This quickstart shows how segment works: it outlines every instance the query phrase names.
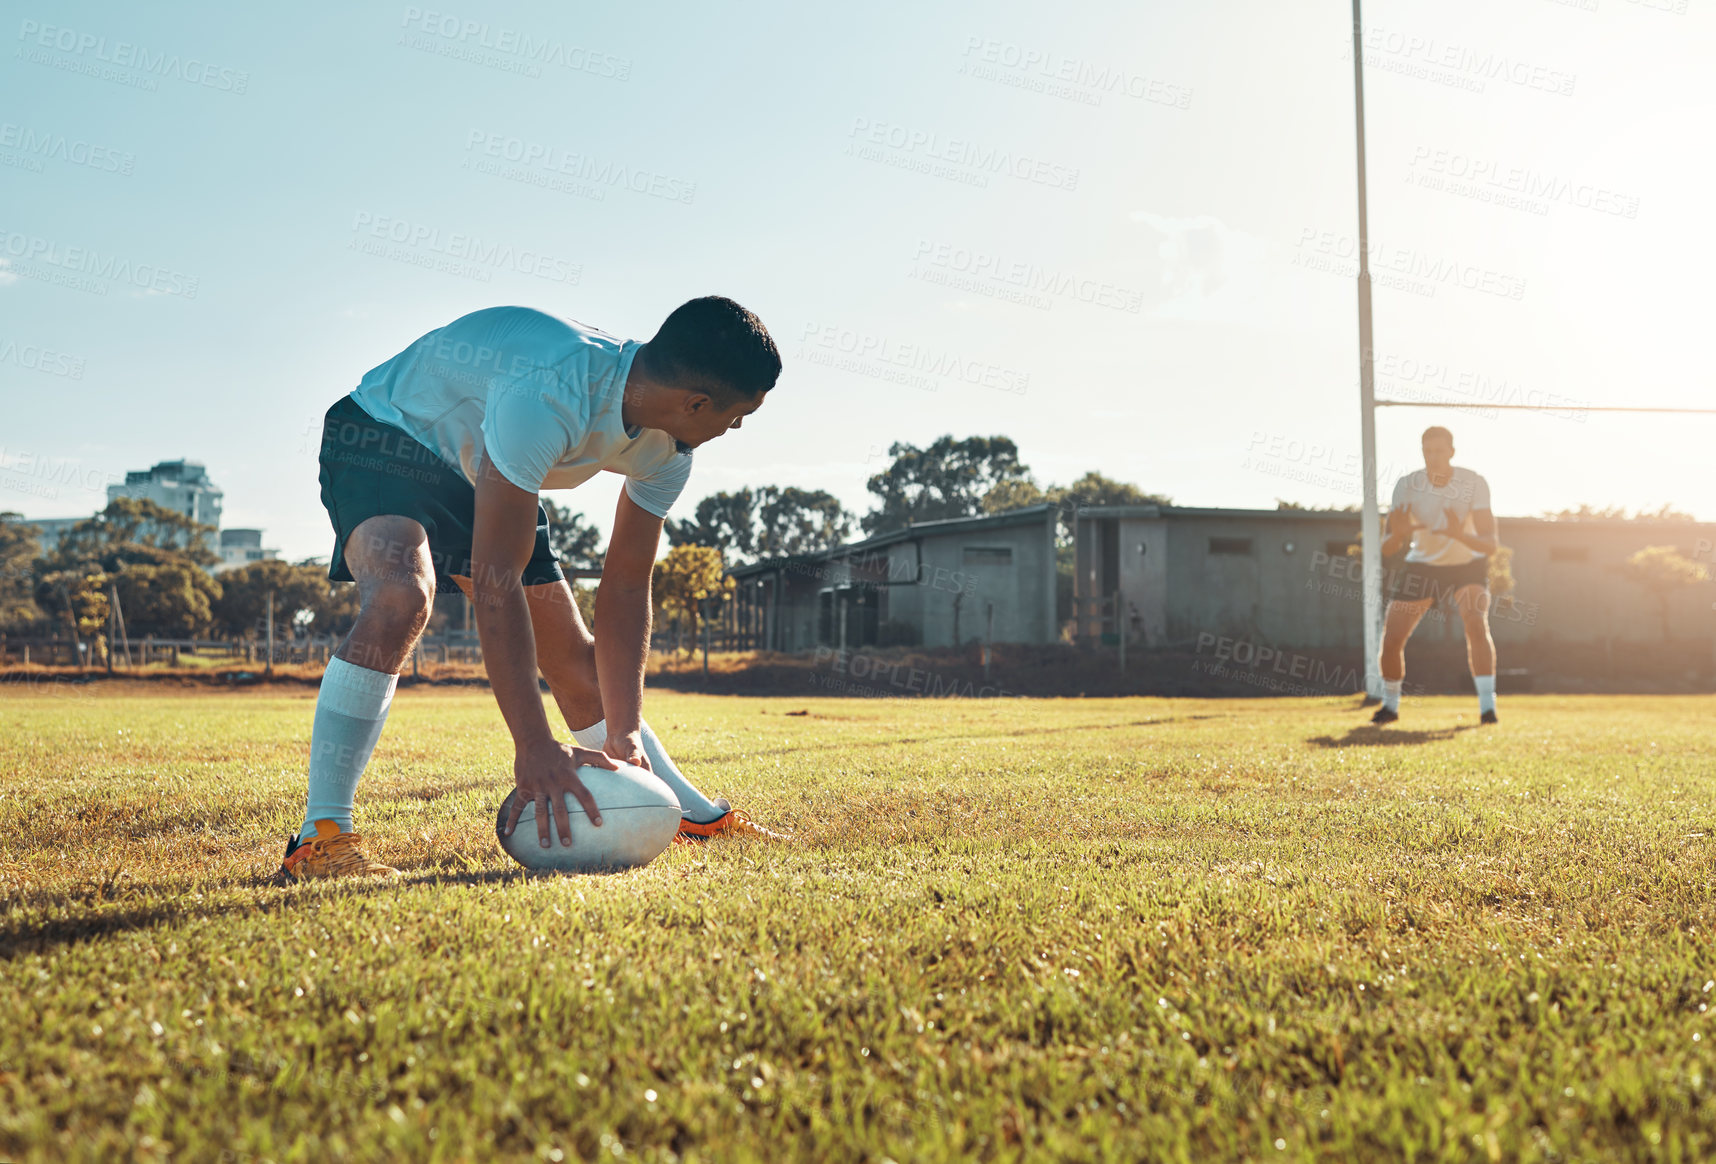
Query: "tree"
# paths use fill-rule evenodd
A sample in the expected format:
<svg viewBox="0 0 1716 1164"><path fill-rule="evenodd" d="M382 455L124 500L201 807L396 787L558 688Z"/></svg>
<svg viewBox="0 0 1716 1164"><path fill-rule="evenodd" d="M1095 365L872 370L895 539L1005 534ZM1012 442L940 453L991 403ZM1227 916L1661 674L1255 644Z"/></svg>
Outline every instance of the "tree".
<svg viewBox="0 0 1716 1164"><path fill-rule="evenodd" d="M702 604L709 598L725 594L730 587L720 551L712 546L680 545L672 548L667 555L655 564L652 574L652 592L656 606L667 620L688 623L695 643Z"/></svg>
<svg viewBox="0 0 1716 1164"><path fill-rule="evenodd" d="M735 560L747 560L755 556L757 535L757 497L750 488L744 488L736 492L720 492L705 497L697 504L692 521L667 521L666 531L671 545L711 547L732 555Z"/></svg>
<svg viewBox="0 0 1716 1164"><path fill-rule="evenodd" d="M1350 504L1343 506L1321 506L1313 507L1299 502L1276 498L1276 511L1281 512L1318 512L1341 513L1356 513L1363 512L1358 504Z"/></svg>
<svg viewBox="0 0 1716 1164"><path fill-rule="evenodd" d="M39 619L42 613L33 596L34 562L41 552L37 527L26 522L16 512L0 512L0 627L28 623Z"/></svg>
<svg viewBox="0 0 1716 1164"><path fill-rule="evenodd" d="M600 569L602 563L601 538L599 530L585 520L584 515L558 505L550 499L544 498L542 503L549 519L550 543L556 555L564 565L578 569Z"/></svg>
<svg viewBox="0 0 1716 1164"><path fill-rule="evenodd" d="M849 536L854 519L835 497L826 491L772 486L712 494L698 503L693 521L667 523L670 543L719 549L727 560L738 562L811 553L833 546Z"/></svg>
<svg viewBox="0 0 1716 1164"><path fill-rule="evenodd" d="M1707 568L1684 556L1674 546L1649 546L1631 555L1621 566L1622 574L1642 586L1656 598L1663 640L1670 640L1670 602L1674 592L1710 580Z"/></svg>
<svg viewBox="0 0 1716 1164"><path fill-rule="evenodd" d="M44 572L37 580L34 591L35 604L57 624L65 629L79 642L100 640L109 616L109 599L110 575L98 569L70 569Z"/></svg>
<svg viewBox="0 0 1716 1164"><path fill-rule="evenodd" d="M1544 519L1555 521L1630 521L1648 523L1688 523L1697 521L1694 516L1679 510L1666 503L1655 510L1640 509L1629 516L1624 506L1595 507L1582 502L1578 507L1556 511L1544 511Z"/></svg>
<svg viewBox="0 0 1716 1164"><path fill-rule="evenodd" d="M1020 463L1016 443L1005 437L970 437L960 441L947 434L924 449L901 441L890 446L891 466L867 480L867 489L879 499L875 508L863 517L862 524L866 534L881 534L919 522L979 515L984 498L1002 481L1028 479L1028 468Z"/></svg>
<svg viewBox="0 0 1716 1164"><path fill-rule="evenodd" d="M1103 506L1140 505L1169 505L1172 501L1168 496L1147 493L1135 485L1108 478L1096 471L1089 471L1066 488L1051 488L1048 499L1061 506L1063 510Z"/></svg>
<svg viewBox="0 0 1716 1164"><path fill-rule="evenodd" d="M573 583L571 587L576 605L583 619L585 626L593 632L595 624L595 604L597 587L577 583Z"/></svg>
<svg viewBox="0 0 1716 1164"><path fill-rule="evenodd" d="M980 507L984 514L993 514L1006 512L1042 504L1047 500L1047 495L1030 478L1010 478L998 482L987 491L981 500Z"/></svg>
<svg viewBox="0 0 1716 1164"><path fill-rule="evenodd" d="M754 544L758 555L767 558L809 554L832 547L847 539L853 523L853 517L831 493L820 490L767 486L757 492L757 515L760 525Z"/></svg>
<svg viewBox="0 0 1716 1164"><path fill-rule="evenodd" d="M147 634L173 638L193 638L207 631L212 620L212 606L222 593L221 585L205 571L189 562L180 561L155 564L129 563L112 575L129 635Z"/></svg>
<svg viewBox="0 0 1716 1164"><path fill-rule="evenodd" d="M208 537L216 532L216 527L201 523L147 499L120 497L111 501L101 512L74 525L61 536L51 560L55 567L63 569L82 563L96 562L106 571L115 571L130 562L156 565L180 561L205 568L219 561L219 557L208 545Z"/></svg>
<svg viewBox="0 0 1716 1164"><path fill-rule="evenodd" d="M236 637L256 637L264 633L269 592L273 592L276 635L287 637L307 628L320 633L331 633L331 609L333 585L327 580L325 568L313 565L294 565L275 560L262 560L220 574L221 593L211 606L212 620L222 633ZM342 585L341 590L356 590Z"/></svg>

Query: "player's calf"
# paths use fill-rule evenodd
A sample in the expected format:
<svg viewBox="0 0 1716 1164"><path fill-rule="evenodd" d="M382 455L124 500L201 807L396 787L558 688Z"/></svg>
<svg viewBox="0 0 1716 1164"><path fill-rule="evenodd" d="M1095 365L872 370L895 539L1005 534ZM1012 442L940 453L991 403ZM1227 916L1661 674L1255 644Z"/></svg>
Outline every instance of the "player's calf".
<svg viewBox="0 0 1716 1164"><path fill-rule="evenodd" d="M355 789L379 739L396 688L397 674L427 623L436 585L423 526L409 519L386 515L364 521L346 542L345 559L359 586L361 609L352 631L324 672L313 719L305 814L297 835L289 841L282 870L288 877L374 875L385 868L367 860L358 848L351 818Z"/></svg>

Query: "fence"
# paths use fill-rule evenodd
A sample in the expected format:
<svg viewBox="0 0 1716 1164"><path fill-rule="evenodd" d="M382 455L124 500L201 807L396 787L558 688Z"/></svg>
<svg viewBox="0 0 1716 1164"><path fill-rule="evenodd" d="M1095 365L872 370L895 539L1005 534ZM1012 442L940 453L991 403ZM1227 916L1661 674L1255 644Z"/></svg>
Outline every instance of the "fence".
<svg viewBox="0 0 1716 1164"><path fill-rule="evenodd" d="M150 636L113 646L110 657L103 639L77 640L66 638L0 636L0 666L32 666L109 668L109 664L122 667L226 665L247 667L296 664L325 666L341 641L333 637L277 640L271 651L263 639L169 639ZM422 639L408 664L414 669L422 662L482 664L481 646L474 633L454 632ZM197 659L197 663L187 663L187 656Z"/></svg>

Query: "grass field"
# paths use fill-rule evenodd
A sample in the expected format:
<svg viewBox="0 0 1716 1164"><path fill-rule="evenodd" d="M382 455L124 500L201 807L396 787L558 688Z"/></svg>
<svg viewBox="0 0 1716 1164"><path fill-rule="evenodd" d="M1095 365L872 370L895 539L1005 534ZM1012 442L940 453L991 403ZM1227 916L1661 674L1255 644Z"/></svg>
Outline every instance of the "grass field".
<svg viewBox="0 0 1716 1164"><path fill-rule="evenodd" d="M1416 700L1399 730L1370 730L1354 700L897 701L652 697L651 720L697 779L799 838L789 847L733 842L670 852L642 872L606 878L528 878L495 845L491 813L509 785L510 743L484 690L402 691L359 800L359 828L405 876L389 886L267 887L285 833L298 822L312 691L159 692L117 686L88 694L0 693L0 1157L39 1160L649 1159L716 1160L1702 1159L1716 1155L1715 955L1716 778L1709 697L1513 697L1499 729L1477 730L1471 699Z"/></svg>

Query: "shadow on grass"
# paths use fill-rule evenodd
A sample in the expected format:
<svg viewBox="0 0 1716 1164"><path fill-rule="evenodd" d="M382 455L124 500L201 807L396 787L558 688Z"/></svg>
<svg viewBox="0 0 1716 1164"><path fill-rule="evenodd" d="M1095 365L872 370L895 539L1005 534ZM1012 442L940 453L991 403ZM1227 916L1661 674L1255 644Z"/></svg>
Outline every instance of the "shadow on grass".
<svg viewBox="0 0 1716 1164"><path fill-rule="evenodd" d="M1412 746L1444 741L1454 738L1460 733L1472 730L1478 725L1468 724L1447 728L1416 730L1402 730L1367 724L1352 728L1343 738L1327 735L1309 738L1306 743L1319 748L1378 747Z"/></svg>
<svg viewBox="0 0 1716 1164"><path fill-rule="evenodd" d="M458 871L441 867L404 871L400 877L374 881L343 881L337 884L282 884L276 874L234 881L224 888L255 891L256 896L217 902L193 898L189 890L162 901L128 908L101 910L31 922L0 922L0 963L84 941L115 936L166 924L202 922L247 913L265 916L315 905L334 895L344 898L396 892L430 886L479 886L562 876L519 869ZM100 900L89 887L58 894L34 894L16 903L39 909L74 908Z"/></svg>
<svg viewBox="0 0 1716 1164"><path fill-rule="evenodd" d="M1062 727L1033 726L1012 731L954 732L859 740L839 740L810 745L795 744L778 748L752 750L748 752L690 756L688 761L698 763L730 762L769 756L787 756L812 752L845 751L866 748L888 748L908 745L967 740L1023 738L1038 739L1059 734L1081 733L1133 727L1152 727L1206 720L1229 719L1230 715L1206 714L1095 724L1073 724Z"/></svg>

